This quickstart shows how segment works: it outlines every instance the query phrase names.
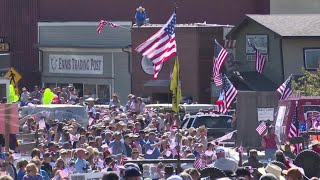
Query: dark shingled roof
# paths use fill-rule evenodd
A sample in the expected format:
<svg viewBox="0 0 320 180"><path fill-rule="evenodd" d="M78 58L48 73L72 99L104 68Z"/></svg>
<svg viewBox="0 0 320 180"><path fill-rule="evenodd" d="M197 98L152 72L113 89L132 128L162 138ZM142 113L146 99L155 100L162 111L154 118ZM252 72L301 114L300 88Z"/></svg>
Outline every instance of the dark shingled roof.
<svg viewBox="0 0 320 180"><path fill-rule="evenodd" d="M286 37L303 37L307 36L311 37L320 36L320 14L283 14L261 15L253 15L249 14L245 17L244 21L248 20L252 20L260 24L270 30L281 36ZM234 31L240 27L243 23L242 21L239 25L234 28L233 29L229 34L230 34Z"/></svg>
<svg viewBox="0 0 320 180"><path fill-rule="evenodd" d="M275 83L261 74L255 71L252 71L248 72L240 72L240 75L234 75L234 79L238 81L238 85L237 89L240 90L262 91L276 91L276 90L278 87Z"/></svg>

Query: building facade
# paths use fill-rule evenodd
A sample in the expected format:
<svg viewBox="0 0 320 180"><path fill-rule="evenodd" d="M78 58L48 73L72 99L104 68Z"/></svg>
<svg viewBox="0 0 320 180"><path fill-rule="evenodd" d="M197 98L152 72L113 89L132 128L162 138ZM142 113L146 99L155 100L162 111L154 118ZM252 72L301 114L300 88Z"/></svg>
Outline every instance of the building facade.
<svg viewBox="0 0 320 180"><path fill-rule="evenodd" d="M5 55L0 56L1 61L10 61L9 65L15 68L22 76L19 86L24 86L31 87L36 84L39 84L41 79L41 68L39 65L39 50L33 46L38 43L37 41L38 29L37 22L53 22L78 21L97 22L101 19L119 21L133 21L135 9L140 5L146 8L151 21L151 23L164 23L170 15L174 8L177 4L177 22L182 23L203 22L225 24L235 24L247 13L257 13L268 14L270 5L268 0L262 0L258 2L254 0L229 1L211 0L203 0L195 5L194 0L179 1L175 4L170 0L165 0L158 3L151 1L142 1L138 2L130 0L115 1L111 3L110 1L104 1L70 0L66 1L60 0L31 0L27 1L23 0L0 0L0 39L3 38L10 46L10 51Z"/></svg>
<svg viewBox="0 0 320 180"><path fill-rule="evenodd" d="M236 58L239 62L236 69L240 72L251 72L255 71L255 55L253 50L248 43L248 39L250 39L267 59L263 76L264 76L278 85L282 84L283 82L290 74L299 75L303 74L302 69L313 71L319 68L320 62L320 19L318 14L311 15L303 14L297 14L293 15L249 15L236 27L228 34L228 37L237 41Z"/></svg>
<svg viewBox="0 0 320 180"><path fill-rule="evenodd" d="M117 94L121 100L125 101L125 97L130 93L131 89L130 63L129 61L131 38L130 30L126 29L131 26L131 22L115 22L122 27L115 29L105 27L100 34L96 34L96 26L98 22L38 22L39 40L37 46L39 49L39 58L41 73L41 80L45 87L60 87L67 86L72 83L79 91L79 96L87 98L89 97L98 98L102 102L109 102L113 92Z"/></svg>

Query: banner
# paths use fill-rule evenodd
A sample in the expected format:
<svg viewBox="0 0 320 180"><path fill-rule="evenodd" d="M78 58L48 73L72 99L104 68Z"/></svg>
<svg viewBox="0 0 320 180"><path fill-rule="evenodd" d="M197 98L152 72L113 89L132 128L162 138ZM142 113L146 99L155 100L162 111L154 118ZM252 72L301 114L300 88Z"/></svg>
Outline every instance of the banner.
<svg viewBox="0 0 320 180"><path fill-rule="evenodd" d="M77 74L103 74L103 56L87 55L70 55L54 54L50 54L49 57L49 72L52 73L58 73Z"/></svg>
<svg viewBox="0 0 320 180"><path fill-rule="evenodd" d="M237 130L235 130L221 137L216 139L211 142L212 143L214 144L214 142L220 142L231 139L233 135L233 134L237 132Z"/></svg>
<svg viewBox="0 0 320 180"><path fill-rule="evenodd" d="M6 132L6 131L10 134L15 134L19 133L19 120L18 109L18 105L16 104L0 104L0 134L5 134ZM6 129L7 128L9 129Z"/></svg>
<svg viewBox="0 0 320 180"><path fill-rule="evenodd" d="M178 112L179 110L179 105L182 98L181 88L179 84L179 75L180 77L179 70L179 61L177 56L175 62L175 63L172 74L172 77L170 85L170 89L172 92L172 109L174 112Z"/></svg>

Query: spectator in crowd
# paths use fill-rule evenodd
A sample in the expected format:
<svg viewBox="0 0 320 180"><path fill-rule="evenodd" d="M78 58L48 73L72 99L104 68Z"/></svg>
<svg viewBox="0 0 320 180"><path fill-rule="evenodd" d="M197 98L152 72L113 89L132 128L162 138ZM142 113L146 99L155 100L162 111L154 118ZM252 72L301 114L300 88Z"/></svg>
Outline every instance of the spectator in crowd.
<svg viewBox="0 0 320 180"><path fill-rule="evenodd" d="M267 134L263 136L262 141L262 145L265 149L265 156L266 160L271 161L275 159L274 155L278 148L277 146L278 142L277 143L278 138L276 136L274 132L274 128L270 126L267 130Z"/></svg>
<svg viewBox="0 0 320 180"><path fill-rule="evenodd" d="M26 105L26 103L27 103L30 96L30 94L24 86L22 89L21 97L20 95L20 100L22 105Z"/></svg>
<svg viewBox="0 0 320 180"><path fill-rule="evenodd" d="M28 161L26 160L20 160L19 162L18 160L17 167L17 180L22 180L23 178L26 173L26 166L28 165Z"/></svg>
<svg viewBox="0 0 320 180"><path fill-rule="evenodd" d="M217 147L216 149L216 153L217 159L211 166L218 168L224 171L229 171L233 173L237 170L238 166L237 162L235 160L228 158L225 157L225 151L223 147Z"/></svg>
<svg viewBox="0 0 320 180"><path fill-rule="evenodd" d="M105 173L102 178L102 180L119 180L119 176L115 173L117 172L110 171L106 173Z"/></svg>
<svg viewBox="0 0 320 180"><path fill-rule="evenodd" d="M31 94L31 98L34 99L41 100L42 98L42 94L39 89L38 86L34 86L34 90Z"/></svg>
<svg viewBox="0 0 320 180"><path fill-rule="evenodd" d="M258 157L258 153L256 149L251 149L249 152L249 156L247 161L244 161L243 166L251 166L253 168L259 168L263 167L263 163L259 161Z"/></svg>
<svg viewBox="0 0 320 180"><path fill-rule="evenodd" d="M303 180L304 178L304 176L302 172L297 168L290 168L290 169L286 171L285 169L283 172L284 175L285 173L287 180Z"/></svg>
<svg viewBox="0 0 320 180"><path fill-rule="evenodd" d="M44 180L42 176L39 173L37 166L33 163L29 163L26 167L26 171L27 173L23 178L23 180Z"/></svg>
<svg viewBox="0 0 320 180"><path fill-rule="evenodd" d="M111 106L119 108L120 106L120 100L118 99L118 95L117 94L113 94L112 99L111 99L109 104L110 108Z"/></svg>

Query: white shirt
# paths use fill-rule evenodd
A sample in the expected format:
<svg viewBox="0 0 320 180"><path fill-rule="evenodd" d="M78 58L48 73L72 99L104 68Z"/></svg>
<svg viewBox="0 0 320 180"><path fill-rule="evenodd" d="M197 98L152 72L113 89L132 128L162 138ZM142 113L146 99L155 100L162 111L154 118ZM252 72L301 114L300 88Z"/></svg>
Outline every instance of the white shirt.
<svg viewBox="0 0 320 180"><path fill-rule="evenodd" d="M215 167L220 169L224 171L230 171L234 172L238 169L238 165L236 161L232 159L228 158L220 158L218 159L210 165L208 166L211 167Z"/></svg>

